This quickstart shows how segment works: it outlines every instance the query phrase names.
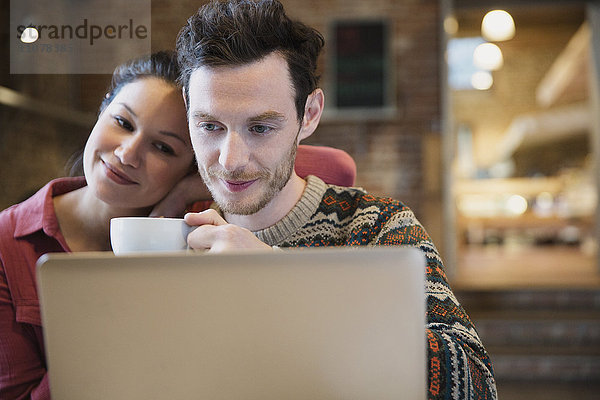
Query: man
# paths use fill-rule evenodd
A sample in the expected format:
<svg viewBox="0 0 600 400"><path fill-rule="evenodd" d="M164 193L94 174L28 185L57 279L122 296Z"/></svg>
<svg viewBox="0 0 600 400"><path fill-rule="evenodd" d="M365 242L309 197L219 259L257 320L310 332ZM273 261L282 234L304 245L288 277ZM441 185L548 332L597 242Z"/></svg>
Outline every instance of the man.
<svg viewBox="0 0 600 400"><path fill-rule="evenodd" d="M229 0L225 2L212 2L200 8L181 31L176 42L183 73L181 77L188 113L190 133L200 172L216 203L217 208L200 213L186 215L186 222L199 227L187 237L191 247L215 252L244 248L270 249L274 247L381 245L408 245L420 248L427 257L427 329L429 365L428 394L430 398L481 399L496 398L496 390L490 361L471 323L449 288L437 250L409 208L396 200L372 196L360 189L326 185L320 178L310 176L305 180L298 177L293 168L296 148L299 142L312 134L318 125L324 107L324 93L317 85L316 67L318 55L325 41L317 31L287 17L281 4L275 0Z"/></svg>

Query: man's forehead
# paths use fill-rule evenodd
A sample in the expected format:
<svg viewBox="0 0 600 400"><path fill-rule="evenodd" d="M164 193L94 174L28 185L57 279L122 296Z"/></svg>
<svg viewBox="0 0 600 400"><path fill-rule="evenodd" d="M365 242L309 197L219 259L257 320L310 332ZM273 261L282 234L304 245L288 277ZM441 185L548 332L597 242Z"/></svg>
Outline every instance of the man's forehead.
<svg viewBox="0 0 600 400"><path fill-rule="evenodd" d="M192 117L195 112L206 113L216 115L225 115L233 113L240 117L240 113L248 117L262 114L267 111L276 111L282 114L295 113L295 103L294 92L284 58L268 57L255 62L238 66L223 66L211 67L205 66L195 69L191 75L189 83L189 110Z"/></svg>
<svg viewBox="0 0 600 400"><path fill-rule="evenodd" d="M208 86L215 83L225 83L250 85L287 84L292 85L287 62L283 56L276 52L274 52L258 60L243 64L210 66L206 65L197 67L191 74L190 79L190 86Z"/></svg>

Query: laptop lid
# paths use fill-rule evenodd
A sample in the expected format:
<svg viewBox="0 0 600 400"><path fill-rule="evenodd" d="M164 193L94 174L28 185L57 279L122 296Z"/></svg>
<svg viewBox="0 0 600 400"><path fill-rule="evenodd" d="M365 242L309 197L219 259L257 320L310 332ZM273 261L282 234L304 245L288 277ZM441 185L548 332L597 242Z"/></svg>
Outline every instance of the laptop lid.
<svg viewBox="0 0 600 400"><path fill-rule="evenodd" d="M116 257L110 253L49 254L38 260L38 280L51 392L54 399L363 399L425 399L426 370L424 274L424 255L416 249L396 247L347 248L297 249L275 252L251 252L231 254L166 253Z"/></svg>

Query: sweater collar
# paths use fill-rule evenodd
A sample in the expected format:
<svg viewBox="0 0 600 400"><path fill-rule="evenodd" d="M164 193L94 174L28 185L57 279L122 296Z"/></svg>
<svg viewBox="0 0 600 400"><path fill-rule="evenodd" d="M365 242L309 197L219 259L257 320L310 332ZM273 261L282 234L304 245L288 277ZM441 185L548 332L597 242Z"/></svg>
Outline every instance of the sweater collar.
<svg viewBox="0 0 600 400"><path fill-rule="evenodd" d="M273 246L283 242L307 223L317 210L328 186L322 179L312 175L306 177L307 184L300 199L287 215L275 224L264 229L253 232L257 238L270 246ZM213 202L210 207L214 209L222 216L224 215L217 204Z"/></svg>
<svg viewBox="0 0 600 400"><path fill-rule="evenodd" d="M273 246L283 242L307 223L317 210L324 194L328 187L321 179L312 175L306 176L307 184L300 199L287 215L275 224L267 228L253 232L260 240L269 245Z"/></svg>

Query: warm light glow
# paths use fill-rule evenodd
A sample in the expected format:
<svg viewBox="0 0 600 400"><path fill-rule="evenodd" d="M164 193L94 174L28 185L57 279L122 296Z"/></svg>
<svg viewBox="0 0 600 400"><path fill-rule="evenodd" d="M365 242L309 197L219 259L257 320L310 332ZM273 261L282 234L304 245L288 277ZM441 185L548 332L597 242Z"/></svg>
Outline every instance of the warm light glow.
<svg viewBox="0 0 600 400"><path fill-rule="evenodd" d="M462 194L457 197L457 208L462 215L473 218L489 218L501 216L508 216L517 217L523 215L528 209L528 202L526 198L518 194L500 193L488 193L484 194Z"/></svg>
<svg viewBox="0 0 600 400"><path fill-rule="evenodd" d="M543 217L547 217L551 215L553 210L554 202L554 197L551 193L547 192L541 192L536 196L535 201L533 208L533 212L537 215Z"/></svg>
<svg viewBox="0 0 600 400"><path fill-rule="evenodd" d="M552 194L548 192L540 192L536 197L536 203L542 207L545 208L551 208L554 202L554 198Z"/></svg>
<svg viewBox="0 0 600 400"><path fill-rule="evenodd" d="M453 16L449 16L444 19L444 29L447 34L451 36L455 35L457 33L459 26L457 19Z"/></svg>
<svg viewBox="0 0 600 400"><path fill-rule="evenodd" d="M27 27L29 28L24 29L21 35L21 36L20 40L24 43L31 43L35 42L39 38L39 34L36 28L31 27Z"/></svg>
<svg viewBox="0 0 600 400"><path fill-rule="evenodd" d="M496 199L493 196L476 194L463 194L458 197L457 202L457 206L462 215L475 218L480 217L492 217L498 215L498 208Z"/></svg>
<svg viewBox="0 0 600 400"><path fill-rule="evenodd" d="M506 203L506 209L509 214L516 215L520 215L524 214L527 210L528 206L527 200L522 196L514 194L516 195L511 195L508 199Z"/></svg>
<svg viewBox="0 0 600 400"><path fill-rule="evenodd" d="M477 47L474 52L473 57L474 64L478 67L482 69L490 71L492 70L496 70L502 67L503 63L503 58L502 53L499 47L492 43L483 43Z"/></svg>
<svg viewBox="0 0 600 400"><path fill-rule="evenodd" d="M478 71L473 74L471 78L471 83L474 88L478 90L486 90L490 89L493 84L493 78L491 73L487 71Z"/></svg>
<svg viewBox="0 0 600 400"><path fill-rule="evenodd" d="M503 10L494 10L487 13L484 17L482 23L482 35L487 39L491 41L502 41L512 39L515 34L515 25L512 16L507 12Z"/></svg>

